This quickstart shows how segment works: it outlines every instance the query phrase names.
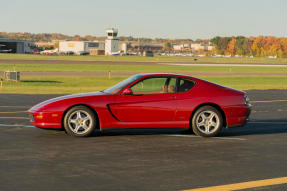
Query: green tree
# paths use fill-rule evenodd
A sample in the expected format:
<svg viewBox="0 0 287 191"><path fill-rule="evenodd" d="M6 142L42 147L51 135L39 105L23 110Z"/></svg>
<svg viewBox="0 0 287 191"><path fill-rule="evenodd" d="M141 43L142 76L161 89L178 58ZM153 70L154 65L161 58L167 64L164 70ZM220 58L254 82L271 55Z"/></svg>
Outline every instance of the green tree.
<svg viewBox="0 0 287 191"><path fill-rule="evenodd" d="M172 47L170 42L165 42L164 44L164 48L163 46L164 50L165 50L169 52L170 52Z"/></svg>

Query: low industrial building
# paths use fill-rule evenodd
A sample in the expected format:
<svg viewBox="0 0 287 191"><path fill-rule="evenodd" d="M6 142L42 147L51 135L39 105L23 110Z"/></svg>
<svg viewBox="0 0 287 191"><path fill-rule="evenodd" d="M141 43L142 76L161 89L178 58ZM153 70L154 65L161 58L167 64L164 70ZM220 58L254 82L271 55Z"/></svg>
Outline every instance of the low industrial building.
<svg viewBox="0 0 287 191"><path fill-rule="evenodd" d="M158 44L149 44L143 45L133 44L135 45L131 45L133 50L136 51L144 52L145 51L151 51L155 53L157 52L161 52L163 50L163 46Z"/></svg>
<svg viewBox="0 0 287 191"><path fill-rule="evenodd" d="M197 51L202 50L206 52L208 52L212 51L214 47L208 44L191 44L191 48L193 51Z"/></svg>
<svg viewBox="0 0 287 191"><path fill-rule="evenodd" d="M32 41L17 40L11 39L0 39L0 53L17 53L21 54L28 53L34 53L34 52L36 49L35 43Z"/></svg>
<svg viewBox="0 0 287 191"><path fill-rule="evenodd" d="M62 53L69 53L73 52L75 54L79 54L90 53L90 50L105 50L105 42L101 41L62 41L60 42L59 43L59 52Z"/></svg>
<svg viewBox="0 0 287 191"><path fill-rule="evenodd" d="M93 56L101 55L105 55L105 50L104 50L90 49L90 53L89 54Z"/></svg>
<svg viewBox="0 0 287 191"><path fill-rule="evenodd" d="M177 44L173 45L173 50L177 52L188 51L197 52L199 51L210 52L215 48L209 44L192 43L190 44Z"/></svg>

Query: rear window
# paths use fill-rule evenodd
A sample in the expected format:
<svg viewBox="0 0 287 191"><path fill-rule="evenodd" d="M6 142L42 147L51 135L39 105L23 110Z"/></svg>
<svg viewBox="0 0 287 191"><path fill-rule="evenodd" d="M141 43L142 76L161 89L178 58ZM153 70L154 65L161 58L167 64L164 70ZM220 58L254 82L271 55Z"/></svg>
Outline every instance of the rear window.
<svg viewBox="0 0 287 191"><path fill-rule="evenodd" d="M188 91L194 87L195 83L193 80L185 78L181 78L179 82L178 92L184 92Z"/></svg>

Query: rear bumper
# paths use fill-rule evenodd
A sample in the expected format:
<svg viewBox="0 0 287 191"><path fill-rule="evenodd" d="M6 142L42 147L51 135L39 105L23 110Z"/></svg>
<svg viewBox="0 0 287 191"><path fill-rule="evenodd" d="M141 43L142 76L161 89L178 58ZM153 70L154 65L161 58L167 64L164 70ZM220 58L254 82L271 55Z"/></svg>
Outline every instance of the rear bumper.
<svg viewBox="0 0 287 191"><path fill-rule="evenodd" d="M30 122L33 126L41 128L45 128L60 129L62 126L62 113L60 112L31 112L30 110L29 114Z"/></svg>
<svg viewBox="0 0 287 191"><path fill-rule="evenodd" d="M251 113L252 107L252 105L250 104L248 104L244 106L240 109L244 111L243 113L244 114L237 117L232 118L230 121L233 121L233 123L231 123L226 127L230 128L237 127L241 127L245 125L249 121L249 117Z"/></svg>

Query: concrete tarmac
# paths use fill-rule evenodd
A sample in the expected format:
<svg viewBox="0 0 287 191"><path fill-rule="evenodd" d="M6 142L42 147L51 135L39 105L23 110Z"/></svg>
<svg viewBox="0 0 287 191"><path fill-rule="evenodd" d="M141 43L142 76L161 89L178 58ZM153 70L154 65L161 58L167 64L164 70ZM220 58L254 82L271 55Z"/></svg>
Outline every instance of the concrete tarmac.
<svg viewBox="0 0 287 191"><path fill-rule="evenodd" d="M68 136L62 131L38 129L30 125L25 111L34 104L59 95L34 95L0 94L0 190L59 190L63 191L86 190L176 190L191 189L265 179L283 177L287 177L287 145L286 141L287 135L287 90L255 90L248 92L253 108L249 123L243 127L223 130L219 136L214 138L201 138L177 129L122 130L108 130L97 134L93 137L87 138L76 138ZM279 184L245 190L287 190L287 184Z"/></svg>

